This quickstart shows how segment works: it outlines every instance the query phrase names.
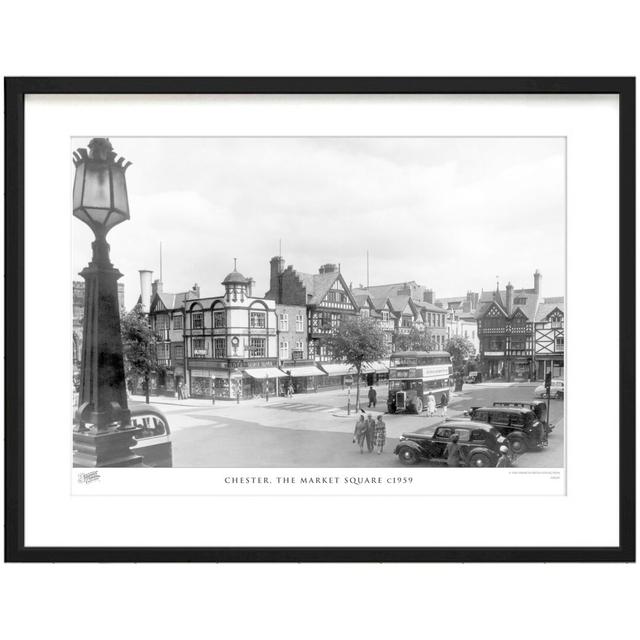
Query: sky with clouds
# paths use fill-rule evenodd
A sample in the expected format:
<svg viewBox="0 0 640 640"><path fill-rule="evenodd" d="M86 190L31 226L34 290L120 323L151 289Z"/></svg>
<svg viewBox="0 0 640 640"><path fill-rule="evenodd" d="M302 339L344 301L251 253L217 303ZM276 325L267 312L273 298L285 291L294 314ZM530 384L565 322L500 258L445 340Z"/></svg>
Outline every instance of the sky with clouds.
<svg viewBox="0 0 640 640"><path fill-rule="evenodd" d="M370 285L413 280L434 290L437 297L464 295L469 290L494 289L497 275L502 287L510 280L516 288L533 286L533 271L540 269L544 296L564 295L565 269L565 147L564 138L110 138L116 152L133 163L127 172L131 219L113 229L108 236L112 262L124 275L126 307L133 306L139 294L139 269L151 269L159 278L159 247L162 242L164 291L181 292L198 282L203 296L222 294L221 282L238 258L238 271L255 279L257 296L269 289L269 261L282 242L282 256L299 271L313 273L324 263L339 263L346 282L366 283L366 254L369 250ZM92 232L77 219L73 225L73 269L76 274L90 261ZM73 148L88 145L89 139L73 139Z"/></svg>

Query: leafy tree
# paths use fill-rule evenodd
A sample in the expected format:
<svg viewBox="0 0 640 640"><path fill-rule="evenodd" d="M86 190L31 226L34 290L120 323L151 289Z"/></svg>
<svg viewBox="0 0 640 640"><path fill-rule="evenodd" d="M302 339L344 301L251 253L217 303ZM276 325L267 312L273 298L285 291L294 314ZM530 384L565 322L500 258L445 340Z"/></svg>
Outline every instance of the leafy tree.
<svg viewBox="0 0 640 640"><path fill-rule="evenodd" d="M435 344L429 330L425 328L421 329L415 326L412 326L408 334L400 334L396 336L395 342L396 350L399 351L430 351L434 349Z"/></svg>
<svg viewBox="0 0 640 640"><path fill-rule="evenodd" d="M147 405L149 402L149 378L152 371L158 370L156 355L156 349L157 337L149 324L147 316L142 309L142 305L138 304L130 311L121 317L121 330L126 378L132 391L136 389L143 378Z"/></svg>
<svg viewBox="0 0 640 640"><path fill-rule="evenodd" d="M452 362L454 371L460 371L464 368L464 362L475 355L475 347L471 341L461 336L453 335L448 341L446 345L445 350L449 352L452 358Z"/></svg>
<svg viewBox="0 0 640 640"><path fill-rule="evenodd" d="M344 319L335 333L324 338L322 342L336 359L342 359L356 369L356 408L359 408L360 388L360 378L363 365L381 359L387 355L387 348L385 342L385 335L383 330L376 321L370 318L360 316Z"/></svg>

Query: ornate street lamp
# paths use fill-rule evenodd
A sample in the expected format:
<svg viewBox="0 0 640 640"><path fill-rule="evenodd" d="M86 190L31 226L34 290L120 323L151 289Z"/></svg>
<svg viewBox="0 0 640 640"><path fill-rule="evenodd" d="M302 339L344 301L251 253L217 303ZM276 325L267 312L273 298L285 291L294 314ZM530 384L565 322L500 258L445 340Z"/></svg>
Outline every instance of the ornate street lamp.
<svg viewBox="0 0 640 640"><path fill-rule="evenodd" d="M106 236L110 228L130 218L125 177L125 172L130 163L116 157L108 138L93 138L89 144L89 149L77 149L73 158L76 169L73 193L73 215L87 224L94 232L93 253L91 263L79 274L85 279L85 294L79 398L74 431L74 466L84 467L103 466L136 466L141 464L143 458L132 453L130 447L135 444L134 435L142 430L131 426L126 391L117 283L122 274L111 264Z"/></svg>

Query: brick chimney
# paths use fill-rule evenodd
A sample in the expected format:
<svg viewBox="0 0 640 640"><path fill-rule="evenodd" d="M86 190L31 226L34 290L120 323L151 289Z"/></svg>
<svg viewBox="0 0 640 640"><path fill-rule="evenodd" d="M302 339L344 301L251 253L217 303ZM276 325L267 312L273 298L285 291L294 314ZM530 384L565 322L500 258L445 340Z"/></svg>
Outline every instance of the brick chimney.
<svg viewBox="0 0 640 640"><path fill-rule="evenodd" d="M157 279L153 281L152 286L152 296L153 296L157 293L163 293L163 284L161 280Z"/></svg>
<svg viewBox="0 0 640 640"><path fill-rule="evenodd" d="M536 269L534 273L534 290L536 294L540 295L541 293L541 280L542 276L540 272Z"/></svg>
<svg viewBox="0 0 640 640"><path fill-rule="evenodd" d="M248 297L252 297L253 287L255 285L255 281L252 277L248 277L247 279L247 283L246 287L247 291L247 295Z"/></svg>
<svg viewBox="0 0 640 640"><path fill-rule="evenodd" d="M435 295L433 290L432 289L428 289L424 291L423 296L423 301L432 304L434 304L434 299Z"/></svg>
<svg viewBox="0 0 640 640"><path fill-rule="evenodd" d="M513 308L513 285L509 282L506 286L506 309L509 316L512 312Z"/></svg>
<svg viewBox="0 0 640 640"><path fill-rule="evenodd" d="M270 284L269 297L279 302L281 297L280 282L280 276L284 270L285 260L280 256L273 256L270 261Z"/></svg>
<svg viewBox="0 0 640 640"><path fill-rule="evenodd" d="M319 268L319 274L333 273L338 271L338 267L336 264L328 263L323 265Z"/></svg>

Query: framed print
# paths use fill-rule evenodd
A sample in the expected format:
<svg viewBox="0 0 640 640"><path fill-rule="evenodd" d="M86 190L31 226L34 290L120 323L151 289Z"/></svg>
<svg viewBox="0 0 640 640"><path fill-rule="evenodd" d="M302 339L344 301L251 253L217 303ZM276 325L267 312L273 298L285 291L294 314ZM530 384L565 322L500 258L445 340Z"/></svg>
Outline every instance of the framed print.
<svg viewBox="0 0 640 640"><path fill-rule="evenodd" d="M10 561L242 561L340 562L635 561L635 536L635 81L631 78L9 78L5 80L6 172L6 559Z"/></svg>

